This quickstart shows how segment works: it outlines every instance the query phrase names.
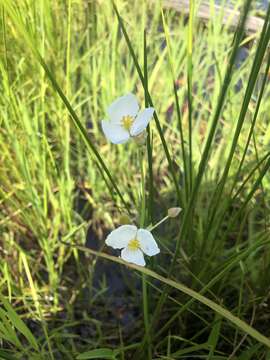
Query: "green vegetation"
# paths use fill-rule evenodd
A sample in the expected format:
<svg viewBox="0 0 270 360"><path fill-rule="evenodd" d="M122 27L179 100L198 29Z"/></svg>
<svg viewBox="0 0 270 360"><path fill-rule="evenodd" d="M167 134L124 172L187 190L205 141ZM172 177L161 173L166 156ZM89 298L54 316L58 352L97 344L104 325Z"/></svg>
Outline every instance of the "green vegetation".
<svg viewBox="0 0 270 360"><path fill-rule="evenodd" d="M208 24L202 24L196 16L197 3L191 1L189 19L171 10L162 10L158 1L101 1L0 0L0 273L0 359L187 359L191 357L210 360L233 359L270 359L269 317L270 227L270 160L269 11L263 15L265 24L261 32L250 36L245 33L244 26L248 13L252 11L251 0L239 4L242 14L236 33L221 23L221 15L212 15ZM114 99L130 92L136 94L142 107L153 106L156 111L147 131L146 145L138 145L134 140L122 145L109 144L101 129L101 120L107 117L106 109ZM145 268L127 263L103 243L107 234L127 220L142 227L154 225L167 215L168 208L179 206L183 209L178 217L169 219L152 231L161 250L160 254L148 260ZM239 60L242 51L248 53L244 61Z"/></svg>

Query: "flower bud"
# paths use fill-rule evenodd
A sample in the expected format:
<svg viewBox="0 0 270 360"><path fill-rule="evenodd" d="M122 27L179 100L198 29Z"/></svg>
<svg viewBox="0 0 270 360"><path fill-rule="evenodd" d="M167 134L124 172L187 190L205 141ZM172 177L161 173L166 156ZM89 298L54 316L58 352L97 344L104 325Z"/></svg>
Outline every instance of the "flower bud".
<svg viewBox="0 0 270 360"><path fill-rule="evenodd" d="M182 210L180 207L172 207L174 208L169 208L168 211L168 216L171 218L177 217Z"/></svg>

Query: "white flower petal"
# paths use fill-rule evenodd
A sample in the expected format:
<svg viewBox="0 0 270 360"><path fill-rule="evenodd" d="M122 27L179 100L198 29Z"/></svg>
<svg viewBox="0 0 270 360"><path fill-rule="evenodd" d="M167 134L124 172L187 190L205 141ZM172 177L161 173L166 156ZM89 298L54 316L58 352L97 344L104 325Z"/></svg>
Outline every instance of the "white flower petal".
<svg viewBox="0 0 270 360"><path fill-rule="evenodd" d="M141 249L146 255L151 256L158 254L160 251L160 250L155 240L150 231L143 229L139 229L137 233L137 239L139 240Z"/></svg>
<svg viewBox="0 0 270 360"><path fill-rule="evenodd" d="M102 123L101 121L103 131L105 135L108 140L115 144L121 144L126 142L130 137L129 132L124 129L124 128L117 124L113 124L112 122L103 120Z"/></svg>
<svg viewBox="0 0 270 360"><path fill-rule="evenodd" d="M127 246L130 240L131 240L136 237L137 229L137 227L133 225L122 225L116 229L111 232L107 237L105 241L105 243L109 246L113 247L115 249L121 249Z"/></svg>
<svg viewBox="0 0 270 360"><path fill-rule="evenodd" d="M135 117L137 114L139 110L139 106L135 95L130 93L126 95L121 97L120 97L113 102L107 109L108 115L111 121L119 124L123 116L125 116L129 115L133 117Z"/></svg>
<svg viewBox="0 0 270 360"><path fill-rule="evenodd" d="M136 250L129 250L128 248L124 248L121 252L121 258L126 261L130 263L136 264L141 266L145 266L145 262L144 258L143 253L140 249Z"/></svg>
<svg viewBox="0 0 270 360"><path fill-rule="evenodd" d="M152 117L155 109L150 107L145 109L139 113L131 127L130 132L132 136L136 136L140 134L147 126Z"/></svg>

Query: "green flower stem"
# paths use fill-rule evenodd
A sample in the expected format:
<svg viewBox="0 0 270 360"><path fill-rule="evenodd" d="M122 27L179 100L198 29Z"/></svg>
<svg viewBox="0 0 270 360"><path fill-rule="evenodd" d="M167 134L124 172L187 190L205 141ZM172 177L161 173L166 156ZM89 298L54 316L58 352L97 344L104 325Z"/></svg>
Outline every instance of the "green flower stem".
<svg viewBox="0 0 270 360"><path fill-rule="evenodd" d="M148 228L149 231L152 231L153 230L167 220L170 216L168 215L166 216L157 223L156 224L149 227Z"/></svg>
<svg viewBox="0 0 270 360"><path fill-rule="evenodd" d="M147 355L149 360L153 359L152 358L152 341L150 332L149 313L148 291L147 286L147 279L145 274L143 274L142 277L143 306L144 321L146 342L147 342ZM151 135L150 128L150 124L147 127L147 140L146 144L148 164L148 177L149 195L147 203L148 207L147 222L150 216L151 222L153 218L153 179L152 158ZM142 184L141 195L142 199L141 204L141 210L140 227L144 227L146 219L146 205L145 182L144 159L144 153L143 151L144 147L139 148L140 155L141 177L141 186ZM143 46L144 50L144 79L145 101L145 107L148 107L148 100L147 96L148 90L148 81L147 58L147 46L146 31L144 30Z"/></svg>
<svg viewBox="0 0 270 360"><path fill-rule="evenodd" d="M152 349L150 331L149 317L148 308L149 308L148 303L148 296L147 281L146 274L142 274L142 281L143 303L143 311L145 331L146 340L147 344L148 358L150 360L152 359ZM141 193L140 216L140 228L144 228L146 211L145 210L146 201L145 190L145 181L144 160L143 151L140 147L138 151L139 155L140 164L141 178Z"/></svg>

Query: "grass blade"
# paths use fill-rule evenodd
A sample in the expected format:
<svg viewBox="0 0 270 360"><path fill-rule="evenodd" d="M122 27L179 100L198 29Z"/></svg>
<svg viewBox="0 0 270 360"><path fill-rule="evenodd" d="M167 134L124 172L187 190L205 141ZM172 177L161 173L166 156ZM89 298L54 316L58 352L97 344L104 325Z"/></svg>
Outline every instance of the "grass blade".
<svg viewBox="0 0 270 360"><path fill-rule="evenodd" d="M236 326L241 330L269 348L270 348L270 339L269 339L258 331L234 315L229 311L216 303L197 292L186 286L180 283L168 278L166 278L147 268L146 268L126 262L120 258L101 252L98 252L88 248L82 246L76 245L71 245L65 243L65 245L74 247L82 251L120 264L137 271L161 282L161 283L178 290L182 292L196 300L205 305L221 316Z"/></svg>
<svg viewBox="0 0 270 360"><path fill-rule="evenodd" d="M35 58L40 64L44 70L47 76L50 80L52 84L54 89L60 97L66 107L68 111L71 116L72 121L86 145L91 154L94 154L102 169L108 178L128 213L130 213L130 209L117 185L105 163L100 154L98 150L90 139L86 130L67 98L64 94L60 86L57 81L55 76L49 68L41 55L38 50L33 43L30 35L27 31L25 25L20 18L16 13L9 0L5 1L1 0L2 4L13 21L16 27L25 40L25 41L32 52Z"/></svg>
<svg viewBox="0 0 270 360"><path fill-rule="evenodd" d="M163 147L168 163L170 172L172 176L175 187L176 192L179 206L182 202L181 190L180 192L180 186L174 170L173 163L167 145L166 141L163 134L159 119L156 112L154 112L154 119ZM116 6L113 0L112 1L113 7L115 12L117 16L118 21L124 36L130 53L134 62L136 69L142 84L144 86L145 82L144 77L133 48L127 32L125 26ZM144 88L148 103L151 107L155 107L154 106L152 99L147 89Z"/></svg>

